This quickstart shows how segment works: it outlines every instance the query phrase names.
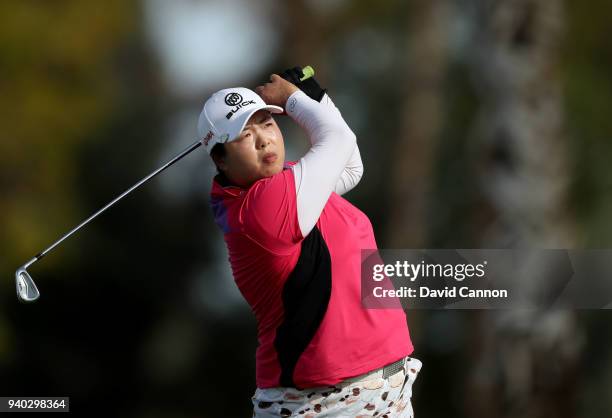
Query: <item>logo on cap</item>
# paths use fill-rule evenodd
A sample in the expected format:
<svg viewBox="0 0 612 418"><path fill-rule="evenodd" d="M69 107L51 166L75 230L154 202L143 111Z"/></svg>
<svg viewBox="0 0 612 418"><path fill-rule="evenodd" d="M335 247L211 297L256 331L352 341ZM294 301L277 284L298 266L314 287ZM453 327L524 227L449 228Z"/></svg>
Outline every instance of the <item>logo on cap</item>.
<svg viewBox="0 0 612 418"><path fill-rule="evenodd" d="M224 99L225 103L229 106L236 106L228 112L225 116L228 120L243 107L256 104L255 100L249 100L243 101L243 96L240 94L235 92L231 92L226 95Z"/></svg>
<svg viewBox="0 0 612 418"><path fill-rule="evenodd" d="M204 137L202 141L203 141L204 146L208 146L208 144L212 138L213 136L213 132L211 131L209 131L205 137Z"/></svg>
<svg viewBox="0 0 612 418"><path fill-rule="evenodd" d="M237 93L233 92L232 93L228 93L225 97L225 103L229 106L234 106L242 102L243 99L241 95Z"/></svg>

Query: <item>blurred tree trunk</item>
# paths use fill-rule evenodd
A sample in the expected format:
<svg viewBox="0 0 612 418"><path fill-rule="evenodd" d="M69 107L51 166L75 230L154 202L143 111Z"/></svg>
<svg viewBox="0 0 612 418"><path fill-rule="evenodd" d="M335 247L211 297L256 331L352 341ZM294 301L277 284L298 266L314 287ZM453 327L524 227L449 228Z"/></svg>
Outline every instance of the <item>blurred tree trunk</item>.
<svg viewBox="0 0 612 418"><path fill-rule="evenodd" d="M326 80L327 66L327 61L325 57L326 48L316 48L317 45L324 45L329 31L329 22L317 15L316 10L304 0L296 0L284 4L283 25L284 30L282 36L284 46L282 53L279 57L279 61L285 63L289 66L300 66L311 65L315 68L316 76L319 80ZM274 70L280 72L286 68L279 68Z"/></svg>
<svg viewBox="0 0 612 418"><path fill-rule="evenodd" d="M413 1L409 3L408 60L409 66L406 72L406 77L401 85L403 102L400 117L401 124L398 137L393 149L390 173L390 206L387 212L389 216L387 223L388 229L384 241L387 248L422 248L425 244L427 229L426 212L433 179L432 170L438 135L441 123L443 83L447 67L449 15L449 3L445 0Z"/></svg>
<svg viewBox="0 0 612 418"><path fill-rule="evenodd" d="M566 202L569 177L563 124L561 87L558 75L558 55L563 26L563 5L561 0L530 0L496 1L469 0L474 41L469 48L469 66L481 103L475 133L483 212L488 214L477 219L482 248L571 248L573 244L573 226L569 220ZM474 339L469 349L474 365L466 390L473 402L466 403L467 417L522 417L555 418L572 417L575 413L576 370L580 348L580 335L572 312L534 310L530 311L486 311L476 314ZM535 294L548 286L543 275L516 275L521 287Z"/></svg>

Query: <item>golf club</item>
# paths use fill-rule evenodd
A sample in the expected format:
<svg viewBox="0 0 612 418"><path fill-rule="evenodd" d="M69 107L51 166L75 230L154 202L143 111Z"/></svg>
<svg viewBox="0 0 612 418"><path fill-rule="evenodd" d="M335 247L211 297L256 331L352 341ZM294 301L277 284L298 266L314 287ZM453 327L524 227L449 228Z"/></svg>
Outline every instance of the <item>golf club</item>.
<svg viewBox="0 0 612 418"><path fill-rule="evenodd" d="M33 280L26 270L33 264L42 258L59 244L116 203L134 190L172 165L203 144L199 139L165 164L144 178L95 213L43 251L16 270L15 276L16 280L16 289L19 300L26 302L32 302L38 299L40 295L39 291ZM302 69L303 76L300 80L302 81L314 76L314 70L311 66L307 66Z"/></svg>
<svg viewBox="0 0 612 418"><path fill-rule="evenodd" d="M39 298L40 294L36 285L27 270L30 266L42 258L59 244L116 203L134 190L172 165L203 144L199 139L165 164L144 178L109 203L66 234L57 241L16 270L15 274L17 295L20 300L26 302L32 302Z"/></svg>

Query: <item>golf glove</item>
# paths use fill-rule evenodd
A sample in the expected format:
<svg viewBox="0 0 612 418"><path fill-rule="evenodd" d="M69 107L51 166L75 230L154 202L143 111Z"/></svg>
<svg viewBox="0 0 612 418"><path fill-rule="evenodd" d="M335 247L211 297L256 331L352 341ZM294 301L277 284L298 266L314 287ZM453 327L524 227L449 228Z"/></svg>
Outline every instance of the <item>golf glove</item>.
<svg viewBox="0 0 612 418"><path fill-rule="evenodd" d="M294 67L289 69L288 69L281 73L280 76L293 84L301 90L307 95L311 98L315 100L320 102L324 95L327 89L322 89L321 87L314 77L310 77L302 81L300 80L304 75L301 67Z"/></svg>

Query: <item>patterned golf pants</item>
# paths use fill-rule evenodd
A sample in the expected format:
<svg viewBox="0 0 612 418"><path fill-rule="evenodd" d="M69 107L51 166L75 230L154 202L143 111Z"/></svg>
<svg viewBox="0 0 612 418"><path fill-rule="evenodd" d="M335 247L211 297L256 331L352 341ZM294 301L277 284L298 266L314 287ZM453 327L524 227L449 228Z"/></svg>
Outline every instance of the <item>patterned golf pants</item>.
<svg viewBox="0 0 612 418"><path fill-rule="evenodd" d="M341 382L336 385L299 390L294 388L280 388L257 389L252 399L254 407L253 417L261 418L282 417L302 417L306 418L335 417L358 418L363 417L396 418L414 418L411 402L412 386L422 366L422 362L414 358L406 357L404 366L393 375L383 378L382 368Z"/></svg>

